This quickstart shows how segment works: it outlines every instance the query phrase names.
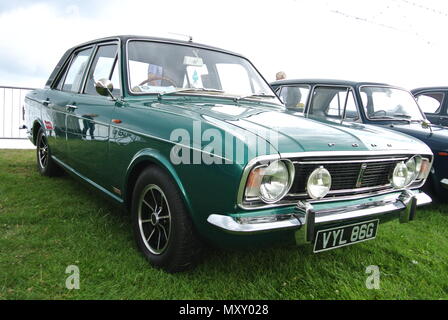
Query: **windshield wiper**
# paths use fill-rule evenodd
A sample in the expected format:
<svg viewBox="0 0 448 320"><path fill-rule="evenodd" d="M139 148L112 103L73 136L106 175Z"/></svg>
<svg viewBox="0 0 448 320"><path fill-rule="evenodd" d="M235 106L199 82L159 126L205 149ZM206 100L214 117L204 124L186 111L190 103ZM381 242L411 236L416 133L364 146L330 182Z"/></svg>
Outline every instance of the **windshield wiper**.
<svg viewBox="0 0 448 320"><path fill-rule="evenodd" d="M408 118L398 116L398 117L394 115L395 116L370 116L370 119L387 120L392 120L403 121L410 122L410 119L406 119Z"/></svg>
<svg viewBox="0 0 448 320"><path fill-rule="evenodd" d="M410 124L412 121L412 116L405 114L400 114L396 113L392 116L395 118L399 118L401 120L405 120L409 122Z"/></svg>
<svg viewBox="0 0 448 320"><path fill-rule="evenodd" d="M176 94L176 93L187 92L209 92L220 93L224 93L224 91L222 90L210 88L206 88L200 87L202 88L183 88L172 91L162 92L164 93L159 93L158 96L159 98L165 95Z"/></svg>
<svg viewBox="0 0 448 320"><path fill-rule="evenodd" d="M409 119L413 118L409 115L405 114L400 114L396 113L392 116L397 117Z"/></svg>
<svg viewBox="0 0 448 320"><path fill-rule="evenodd" d="M390 116L374 116L370 115L370 117L369 115L370 119L384 119L389 120L389 119L391 120L396 119L394 117Z"/></svg>
<svg viewBox="0 0 448 320"><path fill-rule="evenodd" d="M234 99L236 103L237 102L244 99L254 97L270 98L274 98L277 96L267 94L263 92L260 92L262 93L248 95L239 97L237 97Z"/></svg>

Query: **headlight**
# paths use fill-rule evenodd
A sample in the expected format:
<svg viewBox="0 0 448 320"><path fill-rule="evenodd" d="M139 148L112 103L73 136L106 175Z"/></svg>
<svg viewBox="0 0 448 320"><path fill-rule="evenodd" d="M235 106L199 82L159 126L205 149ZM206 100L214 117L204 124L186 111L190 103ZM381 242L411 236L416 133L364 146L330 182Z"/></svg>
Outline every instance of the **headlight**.
<svg viewBox="0 0 448 320"><path fill-rule="evenodd" d="M403 162L401 162L396 165L394 170L393 173L391 181L394 188L399 189L403 188L407 185L407 181L409 180L408 174L409 176L407 165Z"/></svg>
<svg viewBox="0 0 448 320"><path fill-rule="evenodd" d="M260 197L264 202L271 203L275 202L279 200L288 192L290 179L288 169L286 165L283 161L275 161L270 164L264 171L263 176L260 187Z"/></svg>
<svg viewBox="0 0 448 320"><path fill-rule="evenodd" d="M420 172L422 165L422 160L421 156L414 156L405 163L407 168L408 172L406 183L406 185L409 185L416 180Z"/></svg>
<svg viewBox="0 0 448 320"><path fill-rule="evenodd" d="M291 187L294 175L294 167L289 160L277 160L265 166L260 166L253 169L248 177L246 185L245 196L247 198L259 197L263 201L267 203L274 203L282 199L287 193Z"/></svg>
<svg viewBox="0 0 448 320"><path fill-rule="evenodd" d="M307 186L307 192L310 197L314 199L320 199L324 197L329 191L331 187L331 176L328 170L322 167L321 167L314 170L310 175L308 179Z"/></svg>

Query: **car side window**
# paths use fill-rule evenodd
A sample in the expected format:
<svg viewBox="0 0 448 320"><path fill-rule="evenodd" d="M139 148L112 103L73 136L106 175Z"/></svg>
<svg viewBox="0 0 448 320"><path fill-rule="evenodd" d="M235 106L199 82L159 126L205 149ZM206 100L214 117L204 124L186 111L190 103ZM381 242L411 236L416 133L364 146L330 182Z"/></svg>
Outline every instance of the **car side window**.
<svg viewBox="0 0 448 320"><path fill-rule="evenodd" d="M62 86L61 90L65 91L74 92L78 92L82 84L83 76L86 68L88 64L89 59L92 52L92 48L89 48L75 53L70 66L65 77L64 83Z"/></svg>
<svg viewBox="0 0 448 320"><path fill-rule="evenodd" d="M419 105L424 113L429 113L436 114L440 113L441 108L444 97L444 94L440 92L436 92L438 93L423 93L417 96L417 101Z"/></svg>
<svg viewBox="0 0 448 320"><path fill-rule="evenodd" d="M355 100L354 95L352 90L348 90L350 91L344 95L344 99L347 98L347 102L345 112L345 116L344 120L349 121L356 121L360 119L357 106ZM348 93L348 98L347 96Z"/></svg>
<svg viewBox="0 0 448 320"><path fill-rule="evenodd" d="M340 91L336 92L329 104L326 114L330 116L333 116L338 118L342 118L343 114L343 111L345 100L346 91Z"/></svg>
<svg viewBox="0 0 448 320"><path fill-rule="evenodd" d="M55 89L59 90L63 90L62 89L64 82L67 71L68 70L68 66L66 66L58 81L56 87L55 85Z"/></svg>
<svg viewBox="0 0 448 320"><path fill-rule="evenodd" d="M283 86L278 93L282 101L288 109L295 110L303 115L310 89L308 86Z"/></svg>
<svg viewBox="0 0 448 320"><path fill-rule="evenodd" d="M352 89L341 87L316 87L314 90L313 95L308 114L310 117L323 118L330 120L340 121L344 119L346 121L356 121L359 119L359 115ZM344 107L345 109L345 118L344 115Z"/></svg>
<svg viewBox="0 0 448 320"><path fill-rule="evenodd" d="M117 67L113 68L117 65L117 45L113 44L114 45L108 45L100 46L98 49L88 74L85 88L84 93L95 95L99 95L96 91L95 84L98 80L103 79L107 79L112 81L114 89L112 94L116 95L119 94L119 89L118 72Z"/></svg>

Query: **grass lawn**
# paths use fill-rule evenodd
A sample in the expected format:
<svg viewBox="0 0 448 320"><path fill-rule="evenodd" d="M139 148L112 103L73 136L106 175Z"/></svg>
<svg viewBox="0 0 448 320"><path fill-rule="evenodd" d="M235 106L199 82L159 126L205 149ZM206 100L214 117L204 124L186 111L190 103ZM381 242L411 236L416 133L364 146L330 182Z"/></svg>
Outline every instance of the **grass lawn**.
<svg viewBox="0 0 448 320"><path fill-rule="evenodd" d="M402 225L395 221L379 226L377 239L336 250L315 254L307 247L281 246L241 251L209 249L202 263L195 270L181 274L168 274L150 267L134 245L129 218L111 203L89 188L67 175L57 178L47 178L39 175L35 167L35 155L33 150L0 150L0 299L448 299L448 205L435 205L418 210L417 221ZM77 265L80 270L80 290L68 290L65 286L68 265ZM380 269L380 290L367 289L365 283L368 276L365 268L376 264Z"/></svg>

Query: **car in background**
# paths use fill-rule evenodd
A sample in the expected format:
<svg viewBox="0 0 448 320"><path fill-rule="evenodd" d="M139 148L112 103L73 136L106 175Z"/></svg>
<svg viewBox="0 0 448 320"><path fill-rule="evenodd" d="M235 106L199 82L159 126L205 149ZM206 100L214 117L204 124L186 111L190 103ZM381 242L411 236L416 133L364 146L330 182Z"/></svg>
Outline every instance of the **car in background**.
<svg viewBox="0 0 448 320"><path fill-rule="evenodd" d="M328 123L351 124L366 124L373 125L410 135L426 143L434 153L434 162L432 171L426 187L430 188L438 195L440 200L446 200L448 195L448 129L441 126L431 125L410 92L405 89L382 83L359 82L339 80L317 79L296 79L294 80L282 80L271 83L272 87L292 113ZM431 97L440 99L441 109L447 111L444 99L434 94Z"/></svg>
<svg viewBox="0 0 448 320"><path fill-rule="evenodd" d="M98 190L130 212L137 246L152 265L170 272L183 271L198 262L204 240L223 246L250 246L282 240L313 244L315 253L376 238L379 222L397 219L401 222L413 221L417 206L431 203L431 198L419 189L424 183L429 173L433 159L432 151L423 143L414 138L396 133L385 134L382 129L320 123L290 114L265 80L248 59L236 53L188 41L135 36L118 36L91 41L69 49L57 65L44 88L27 93L25 104L25 118L29 137L36 146L37 168L42 175L53 176L62 168Z"/></svg>
<svg viewBox="0 0 448 320"><path fill-rule="evenodd" d="M432 124L444 126L448 127L448 87L424 87L411 90L412 94L415 96L420 107L425 114L428 119Z"/></svg>

